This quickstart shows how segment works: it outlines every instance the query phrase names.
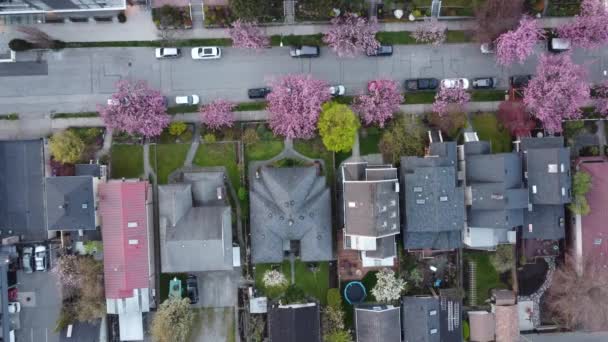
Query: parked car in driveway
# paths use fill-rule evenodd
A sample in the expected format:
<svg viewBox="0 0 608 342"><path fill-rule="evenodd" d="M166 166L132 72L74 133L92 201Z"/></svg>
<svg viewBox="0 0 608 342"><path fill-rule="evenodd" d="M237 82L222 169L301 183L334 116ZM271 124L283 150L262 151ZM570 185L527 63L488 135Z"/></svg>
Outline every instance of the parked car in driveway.
<svg viewBox="0 0 608 342"><path fill-rule="evenodd" d="M181 49L177 48L156 48L155 51L156 58L176 58L181 56Z"/></svg>
<svg viewBox="0 0 608 342"><path fill-rule="evenodd" d="M195 275L189 274L187 278L186 283L187 294L190 300L190 304L194 304L198 302L198 283L197 278Z"/></svg>
<svg viewBox="0 0 608 342"><path fill-rule="evenodd" d="M267 87L263 87L259 88L253 88L248 90L248 97L251 99L262 99L266 97L271 91L271 88Z"/></svg>
<svg viewBox="0 0 608 342"><path fill-rule="evenodd" d="M514 88L523 88L527 86L528 82L532 79L532 75L515 75L510 77L509 82L510 80L510 86Z"/></svg>
<svg viewBox="0 0 608 342"><path fill-rule="evenodd" d="M200 60L209 59L219 59L221 56L221 48L219 47L214 46L210 46L208 47L196 47L191 50L192 59Z"/></svg>
<svg viewBox="0 0 608 342"><path fill-rule="evenodd" d="M472 81L472 88L477 89L490 89L495 88L498 82L497 83L497 78L491 77L481 77L479 78L474 78Z"/></svg>
<svg viewBox="0 0 608 342"><path fill-rule="evenodd" d="M35 257L34 255L35 263L35 270L38 271L46 271L47 269L47 250L46 246L39 245L35 247Z"/></svg>
<svg viewBox="0 0 608 342"><path fill-rule="evenodd" d="M11 313L19 313L21 309L21 306L19 302L9 302L8 305L8 312Z"/></svg>
<svg viewBox="0 0 608 342"><path fill-rule="evenodd" d="M367 56L373 57L386 56L392 56L393 52L393 46L391 45L381 45L374 51L370 52L366 52Z"/></svg>
<svg viewBox="0 0 608 342"><path fill-rule="evenodd" d="M33 271L32 265L33 257L32 259L33 252L33 248L30 246L28 246L23 248L22 253L22 267L25 273L32 273Z"/></svg>
<svg viewBox="0 0 608 342"><path fill-rule="evenodd" d="M307 45L304 45L300 46L295 46L291 48L290 53L291 57L300 58L306 58L319 57L320 55L320 50L319 46Z"/></svg>
<svg viewBox="0 0 608 342"><path fill-rule="evenodd" d="M331 96L335 97L342 96L345 94L345 87L342 85L335 85L329 87L329 91L331 95Z"/></svg>
<svg viewBox="0 0 608 342"><path fill-rule="evenodd" d="M468 89L469 87L469 80L465 78L453 78L449 79L444 79L441 81L441 85L446 88L453 88L460 87L464 89Z"/></svg>
<svg viewBox="0 0 608 342"><path fill-rule="evenodd" d="M176 96L175 100L176 104L181 105L195 105L199 103L199 96L197 95L187 95L185 96Z"/></svg>
<svg viewBox="0 0 608 342"><path fill-rule="evenodd" d="M433 90L437 88L439 83L438 79L432 78L421 78L417 79L409 79L405 81L405 90L409 91Z"/></svg>

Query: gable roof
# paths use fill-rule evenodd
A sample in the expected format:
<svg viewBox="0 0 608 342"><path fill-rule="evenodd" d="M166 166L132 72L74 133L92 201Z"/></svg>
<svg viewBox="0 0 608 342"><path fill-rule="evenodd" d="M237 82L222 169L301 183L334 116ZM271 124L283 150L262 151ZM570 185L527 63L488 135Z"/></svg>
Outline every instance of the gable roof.
<svg viewBox="0 0 608 342"><path fill-rule="evenodd" d="M397 169L389 165L377 166L372 166L365 163L346 163L341 166L343 187L343 199L345 234L378 237L399 234L399 226L400 222L398 201L399 201ZM353 168L362 169L358 174L348 170Z"/></svg>
<svg viewBox="0 0 608 342"><path fill-rule="evenodd" d="M326 178L318 175L318 167L311 167L278 168L270 167L261 167L256 177L251 181L250 194L251 211L250 209L252 261L256 263L282 262L284 249L288 248L290 241L300 241L300 256L302 261L324 261L333 259L332 245L331 208L330 191L326 184Z"/></svg>
<svg viewBox="0 0 608 342"><path fill-rule="evenodd" d="M149 270L150 264L148 256L148 210L147 206L150 193L148 181L115 181L99 184L99 208L101 217L104 255L104 277L106 298L125 298L132 297L135 289L149 288Z"/></svg>
<svg viewBox="0 0 608 342"><path fill-rule="evenodd" d="M320 323L320 314L319 305L315 303L309 303L307 304L300 304L280 306L274 306L270 308L268 315L268 329L270 342L321 342Z"/></svg>
<svg viewBox="0 0 608 342"><path fill-rule="evenodd" d="M356 342L401 342L401 311L400 307L395 307L391 305L360 305L355 308L355 316L356 338Z"/></svg>
<svg viewBox="0 0 608 342"><path fill-rule="evenodd" d="M88 176L63 176L59 177L46 177L46 217L48 230L92 230L96 229L94 181L95 183L95 178Z"/></svg>
<svg viewBox="0 0 608 342"><path fill-rule="evenodd" d="M455 156L455 143L433 143L433 150L443 155L428 156L423 158L417 157L405 157L401 159L402 181L404 185L404 212L406 217L404 227L404 248L409 249L451 249L460 247L462 243L461 232L464 226L465 207L464 202L464 187L458 186Z"/></svg>
<svg viewBox="0 0 608 342"><path fill-rule="evenodd" d="M231 210L226 201L223 172L200 171L183 173L183 183L158 186L161 248L161 268L163 272L198 272L220 270L229 270L233 269L232 227Z"/></svg>
<svg viewBox="0 0 608 342"><path fill-rule="evenodd" d="M570 152L569 148L564 146L563 137L546 137L542 138L521 138L521 148L524 159L524 165L527 175L527 183L530 194L530 201L532 204L561 205L570 203L571 199Z"/></svg>
<svg viewBox="0 0 608 342"><path fill-rule="evenodd" d="M1 232L0 239L13 235L19 235L23 241L41 241L47 239L47 234L45 222L44 197L44 176L42 140L6 141L0 141L0 204L0 228Z"/></svg>

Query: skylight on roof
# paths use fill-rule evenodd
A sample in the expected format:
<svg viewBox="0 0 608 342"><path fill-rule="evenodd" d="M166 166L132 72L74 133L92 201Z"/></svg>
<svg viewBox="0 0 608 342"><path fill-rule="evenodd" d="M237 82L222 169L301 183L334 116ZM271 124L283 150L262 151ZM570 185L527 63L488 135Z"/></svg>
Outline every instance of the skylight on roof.
<svg viewBox="0 0 608 342"><path fill-rule="evenodd" d="M537 193L537 189L536 185L533 185L532 188L532 193L535 194Z"/></svg>
<svg viewBox="0 0 608 342"><path fill-rule="evenodd" d="M137 228L138 226L138 222L134 222L136 221L132 222L128 222L128 228Z"/></svg>
<svg viewBox="0 0 608 342"><path fill-rule="evenodd" d="M348 207L351 208L356 208L356 202L348 202Z"/></svg>
<svg viewBox="0 0 608 342"><path fill-rule="evenodd" d="M548 164L548 173L556 173L558 172L558 168L557 164Z"/></svg>
<svg viewBox="0 0 608 342"><path fill-rule="evenodd" d="M139 241L136 239L131 239L128 241L129 245L138 245Z"/></svg>
<svg viewBox="0 0 608 342"><path fill-rule="evenodd" d="M415 192L422 192L423 190L423 188L421 187L414 187L413 190Z"/></svg>
<svg viewBox="0 0 608 342"><path fill-rule="evenodd" d="M425 204L425 200L423 199L417 199L416 202L416 204Z"/></svg>
<svg viewBox="0 0 608 342"><path fill-rule="evenodd" d="M445 202L448 201L448 196L440 196L439 199L441 202Z"/></svg>

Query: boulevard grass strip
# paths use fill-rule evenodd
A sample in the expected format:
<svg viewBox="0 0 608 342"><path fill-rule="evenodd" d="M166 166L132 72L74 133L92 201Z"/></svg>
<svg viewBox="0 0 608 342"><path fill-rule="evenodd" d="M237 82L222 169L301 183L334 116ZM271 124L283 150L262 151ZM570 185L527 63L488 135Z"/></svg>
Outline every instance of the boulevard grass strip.
<svg viewBox="0 0 608 342"><path fill-rule="evenodd" d="M247 102L237 103L234 109L234 111L238 112L243 111L250 111L265 110L267 105L266 101L253 101ZM193 113L199 111L199 105L178 105L174 106L168 107L167 112L170 116L171 115L186 113Z"/></svg>
<svg viewBox="0 0 608 342"><path fill-rule="evenodd" d="M112 146L110 153L111 157L111 177L115 179L126 178L138 178L143 175L143 147L140 145L117 144Z"/></svg>
<svg viewBox="0 0 608 342"><path fill-rule="evenodd" d="M471 102L478 102L499 101L505 101L506 90L473 90L471 93Z"/></svg>
<svg viewBox="0 0 608 342"><path fill-rule="evenodd" d="M184 166L184 162L191 144L157 144L150 146L150 166L154 168L158 179L158 184L168 184L168 176L174 171Z"/></svg>
<svg viewBox="0 0 608 342"><path fill-rule="evenodd" d="M471 121L473 128L478 134L480 140L490 141L491 145L492 153L510 152L513 150L511 137L508 131L503 128L498 121L496 115L493 113L484 113L480 114L472 115Z"/></svg>
<svg viewBox="0 0 608 342"><path fill-rule="evenodd" d="M66 48L86 48L109 47L161 47L167 45L167 42L160 40L151 40L149 41L109 41L87 42L66 42ZM210 38L208 39L195 39L177 40L172 42L172 45L179 46L232 46L232 40L228 38Z"/></svg>
<svg viewBox="0 0 608 342"><path fill-rule="evenodd" d="M79 112L69 113L59 112L61 113L56 113L52 114L52 118L54 119L69 118L81 118L98 117L100 113L96 112Z"/></svg>
<svg viewBox="0 0 608 342"><path fill-rule="evenodd" d="M418 43L412 36L412 31L384 31L376 33L376 37L380 43L385 44L402 45L423 44L425 43ZM473 41L472 36L469 31L447 31L445 43L467 43Z"/></svg>
<svg viewBox="0 0 608 342"><path fill-rule="evenodd" d="M419 92L409 92L404 94L405 102L403 103L408 104L427 104L432 103L434 102L436 93L433 91L421 91Z"/></svg>
<svg viewBox="0 0 608 342"><path fill-rule="evenodd" d="M15 113L9 113L11 114L0 115L0 120L7 120L11 121L15 120L19 120L19 114Z"/></svg>

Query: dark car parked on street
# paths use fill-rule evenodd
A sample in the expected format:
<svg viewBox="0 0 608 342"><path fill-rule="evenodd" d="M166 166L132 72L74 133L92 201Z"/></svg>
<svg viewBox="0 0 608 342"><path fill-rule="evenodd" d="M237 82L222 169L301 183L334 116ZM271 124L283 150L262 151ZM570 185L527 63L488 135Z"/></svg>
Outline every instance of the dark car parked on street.
<svg viewBox="0 0 608 342"><path fill-rule="evenodd" d="M433 90L437 88L440 80L433 78L420 78L418 79L409 79L405 81L405 87L406 91L414 91L429 90Z"/></svg>
<svg viewBox="0 0 608 342"><path fill-rule="evenodd" d="M490 89L495 88L498 82L497 83L497 78L491 77L481 77L479 78L474 78L472 81L472 87L475 89Z"/></svg>
<svg viewBox="0 0 608 342"><path fill-rule="evenodd" d="M196 304L197 303L199 299L198 292L198 283L197 278L195 275L189 274L186 281L186 286L187 294L190 300L191 305L192 304Z"/></svg>
<svg viewBox="0 0 608 342"><path fill-rule="evenodd" d="M510 77L509 82L510 80L510 86L514 88L522 88L526 87L528 83L531 79L533 75L515 75Z"/></svg>
<svg viewBox="0 0 608 342"><path fill-rule="evenodd" d="M370 52L366 52L367 56L373 57L384 56L392 56L393 52L393 46L391 45L380 45L380 47L374 51Z"/></svg>
<svg viewBox="0 0 608 342"><path fill-rule="evenodd" d="M248 97L251 99L262 99L266 97L271 91L271 88L267 87L263 87L259 88L253 88L248 90Z"/></svg>

